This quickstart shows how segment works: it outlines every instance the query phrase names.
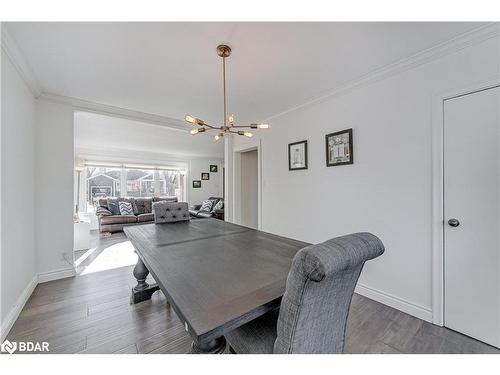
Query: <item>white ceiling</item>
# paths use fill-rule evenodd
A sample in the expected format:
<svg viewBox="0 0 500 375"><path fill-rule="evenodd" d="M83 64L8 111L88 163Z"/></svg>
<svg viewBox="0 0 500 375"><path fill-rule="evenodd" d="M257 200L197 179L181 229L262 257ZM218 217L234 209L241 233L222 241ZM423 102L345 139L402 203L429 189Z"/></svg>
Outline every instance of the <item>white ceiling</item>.
<svg viewBox="0 0 500 375"><path fill-rule="evenodd" d="M200 157L223 158L223 142L214 142L213 138L203 134L192 136L183 131L157 125L152 125L141 122L84 112L75 112L74 130L75 152L77 154L100 156L120 155L135 159L135 155L139 155L143 158L149 156L154 159L171 160L187 160Z"/></svg>
<svg viewBox="0 0 500 375"><path fill-rule="evenodd" d="M25 57L38 80L43 92L73 97L148 113L181 119L187 112L213 123L220 123L222 116L221 62L215 51L215 46L221 42L230 43L234 54L227 60L228 109L240 122L258 121L301 104L369 72L426 49L482 25L478 23L8 23L7 29Z"/></svg>

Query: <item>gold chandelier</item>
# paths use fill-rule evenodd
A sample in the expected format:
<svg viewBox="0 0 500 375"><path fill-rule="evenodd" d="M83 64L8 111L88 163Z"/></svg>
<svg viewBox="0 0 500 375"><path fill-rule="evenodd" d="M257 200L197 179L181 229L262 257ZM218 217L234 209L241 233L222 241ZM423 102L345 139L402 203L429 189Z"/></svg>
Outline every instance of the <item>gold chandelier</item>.
<svg viewBox="0 0 500 375"><path fill-rule="evenodd" d="M252 137L254 135L248 129L266 129L270 127L269 124L256 123L245 126L238 126L234 124L235 120L234 115L227 116L226 103L226 88L225 59L231 55L231 48L227 45L222 44L217 47L217 54L222 57L223 85L223 96L224 118L223 126L213 126L198 118L188 115L185 116L185 120L190 124L196 125L196 128L190 130L189 133L193 135L210 130L216 130L218 133L214 136L215 142L222 138L223 138L226 133L236 134L248 137Z"/></svg>

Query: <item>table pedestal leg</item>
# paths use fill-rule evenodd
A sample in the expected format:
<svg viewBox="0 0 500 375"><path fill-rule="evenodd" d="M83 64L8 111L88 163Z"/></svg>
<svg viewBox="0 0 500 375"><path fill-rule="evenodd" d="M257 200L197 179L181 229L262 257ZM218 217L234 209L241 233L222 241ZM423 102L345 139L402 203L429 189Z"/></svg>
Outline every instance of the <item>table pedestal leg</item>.
<svg viewBox="0 0 500 375"><path fill-rule="evenodd" d="M144 264L139 256L136 266L134 267L133 274L137 281L137 285L133 288L132 287L131 303L135 304L146 300L150 299L154 292L160 289L158 285L154 284L150 285L146 281L149 271Z"/></svg>
<svg viewBox="0 0 500 375"><path fill-rule="evenodd" d="M193 342L191 349L191 353L196 354L220 354L224 352L226 345L226 340L223 336L221 337L210 341L197 343Z"/></svg>

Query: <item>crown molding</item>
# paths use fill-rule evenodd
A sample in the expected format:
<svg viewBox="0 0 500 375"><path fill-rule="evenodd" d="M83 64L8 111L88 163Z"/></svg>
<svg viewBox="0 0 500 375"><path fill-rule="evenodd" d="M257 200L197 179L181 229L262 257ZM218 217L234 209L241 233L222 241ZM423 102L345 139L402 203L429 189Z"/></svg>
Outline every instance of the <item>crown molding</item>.
<svg viewBox="0 0 500 375"><path fill-rule="evenodd" d="M186 132L187 128L186 123L182 120L159 115L142 112L105 104L72 97L46 93L45 92L40 95L39 100L41 100L58 103L70 106L77 110L116 117L136 121L165 126L175 130Z"/></svg>
<svg viewBox="0 0 500 375"><path fill-rule="evenodd" d="M42 91L38 81L32 70L17 45L8 32L3 22L1 28L1 43L2 49L6 54L22 78L25 82L36 99L41 95Z"/></svg>
<svg viewBox="0 0 500 375"><path fill-rule="evenodd" d="M305 107L325 101L333 97L345 94L353 90L361 87L384 79L397 74L414 68L445 56L457 52L470 46L475 45L500 35L500 23L494 22L480 27L459 35L449 40L419 52L413 55L372 71L337 87L318 97L309 100L301 104L270 116L260 121L266 122Z"/></svg>
<svg viewBox="0 0 500 375"><path fill-rule="evenodd" d="M140 149L121 148L111 147L103 147L87 144L75 145L75 155L87 161L109 161L127 163L131 163L131 161L136 161L135 164L139 163L157 165L163 165L171 163L187 163L192 160L223 159L223 154L173 154L157 152Z"/></svg>

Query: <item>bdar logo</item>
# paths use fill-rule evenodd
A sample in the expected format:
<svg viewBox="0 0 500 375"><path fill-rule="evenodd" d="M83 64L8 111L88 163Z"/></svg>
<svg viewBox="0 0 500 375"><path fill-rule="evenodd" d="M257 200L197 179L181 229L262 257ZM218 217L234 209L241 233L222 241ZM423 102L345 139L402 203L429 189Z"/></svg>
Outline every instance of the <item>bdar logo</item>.
<svg viewBox="0 0 500 375"><path fill-rule="evenodd" d="M12 354L16 351L17 347L17 343L15 342L11 342L8 340L6 340L2 343L0 347L1 352L7 352L11 354Z"/></svg>

